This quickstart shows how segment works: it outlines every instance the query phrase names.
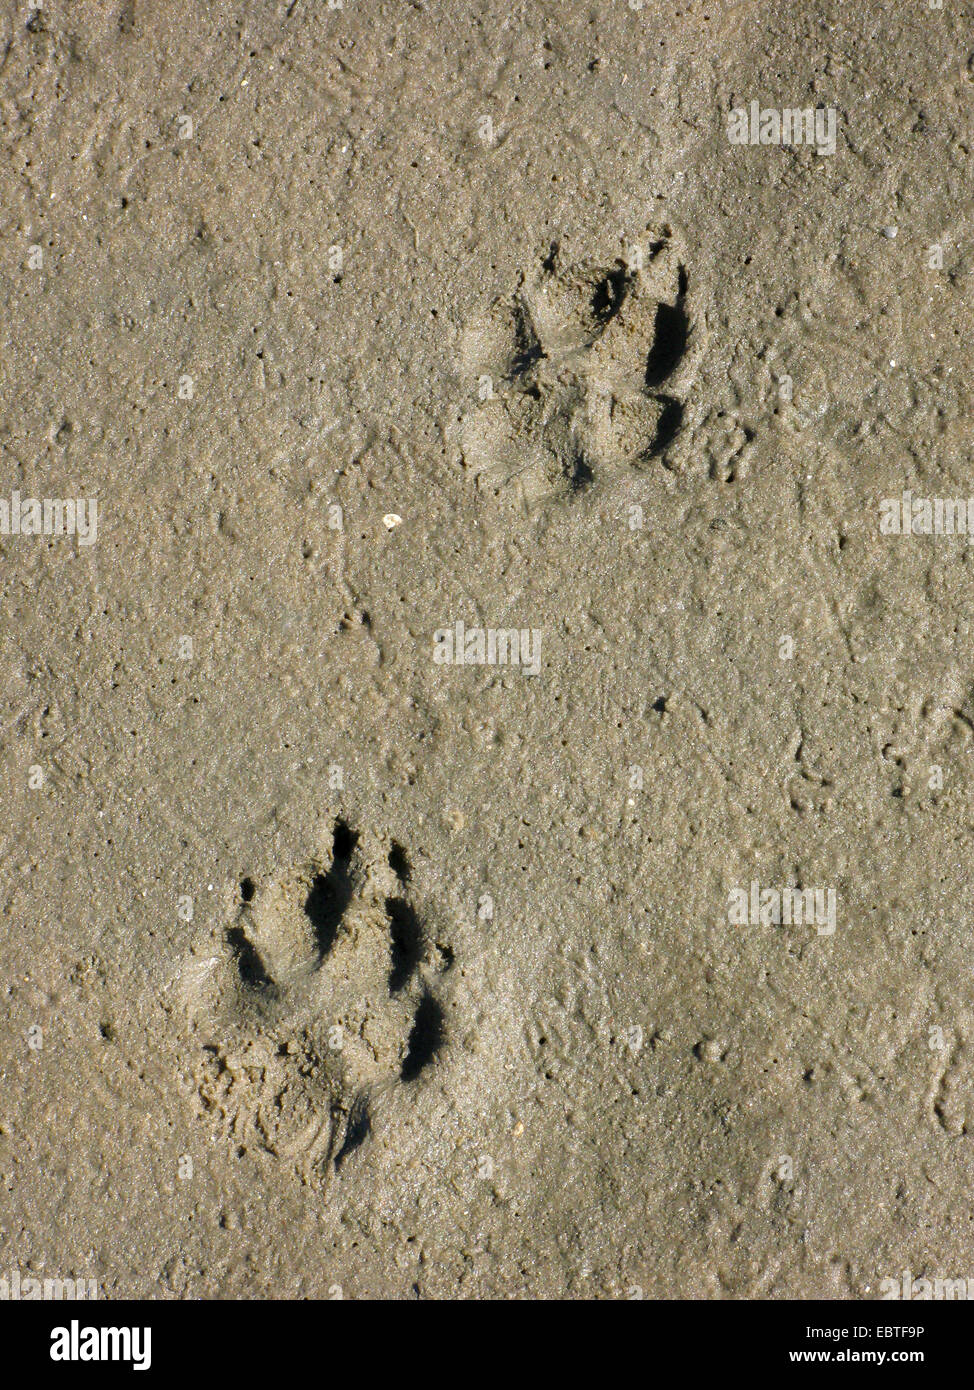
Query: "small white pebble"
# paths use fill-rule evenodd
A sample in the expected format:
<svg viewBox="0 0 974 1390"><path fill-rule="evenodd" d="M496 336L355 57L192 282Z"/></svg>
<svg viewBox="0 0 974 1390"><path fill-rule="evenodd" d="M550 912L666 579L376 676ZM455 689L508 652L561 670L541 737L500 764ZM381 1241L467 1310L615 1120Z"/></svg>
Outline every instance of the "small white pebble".
<svg viewBox="0 0 974 1390"><path fill-rule="evenodd" d="M402 519L399 515L390 513L383 516L383 523L386 527L390 531L402 523Z"/></svg>

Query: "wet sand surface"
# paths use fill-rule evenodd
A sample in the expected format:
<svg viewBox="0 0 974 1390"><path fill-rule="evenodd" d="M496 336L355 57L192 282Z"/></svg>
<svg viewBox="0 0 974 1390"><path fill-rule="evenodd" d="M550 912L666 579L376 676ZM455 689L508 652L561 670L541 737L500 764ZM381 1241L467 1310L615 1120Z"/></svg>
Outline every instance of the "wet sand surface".
<svg viewBox="0 0 974 1390"><path fill-rule="evenodd" d="M549 2L65 3L7 4L0 14L0 522L0 883L0 1272L96 1278L102 1297L870 1298L889 1277L974 1275L974 1063L970 899L974 726L971 551L958 521L971 488L974 9L968 4Z"/></svg>

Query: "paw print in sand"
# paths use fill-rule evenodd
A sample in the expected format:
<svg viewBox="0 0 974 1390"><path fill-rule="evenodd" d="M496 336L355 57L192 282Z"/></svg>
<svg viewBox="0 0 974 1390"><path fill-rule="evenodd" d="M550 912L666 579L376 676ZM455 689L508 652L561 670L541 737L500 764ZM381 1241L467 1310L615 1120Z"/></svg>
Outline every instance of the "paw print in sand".
<svg viewBox="0 0 974 1390"><path fill-rule="evenodd" d="M444 1016L436 986L453 959L449 949L430 940L409 898L410 869L404 851L395 844L369 862L359 850L359 836L341 821L336 824L329 865L318 863L260 886L244 879L239 906L218 953L195 967L192 1012L203 1056L195 1077L202 1110L219 1116L233 1141L242 1149L254 1147L293 1163L306 1178L337 1168L370 1135L376 1106L392 1088L415 1085L433 1062L444 1040Z"/></svg>
<svg viewBox="0 0 974 1390"><path fill-rule="evenodd" d="M569 496L590 486L601 472L638 467L665 453L681 428L684 400L702 351L702 318L691 302L689 279L670 227L658 237L609 265L585 261L567 264L564 249L557 246L527 274L514 294L495 303L483 321L468 331L464 344L464 368L478 383L480 402L461 422L461 443L465 465L473 470L479 485L497 494L514 486L529 505L553 495Z"/></svg>

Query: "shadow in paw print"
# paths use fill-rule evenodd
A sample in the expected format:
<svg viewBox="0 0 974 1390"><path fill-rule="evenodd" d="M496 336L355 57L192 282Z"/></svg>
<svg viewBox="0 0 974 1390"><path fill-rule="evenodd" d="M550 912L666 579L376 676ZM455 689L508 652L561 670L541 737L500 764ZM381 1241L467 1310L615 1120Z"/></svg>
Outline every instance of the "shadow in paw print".
<svg viewBox="0 0 974 1390"><path fill-rule="evenodd" d="M388 862L402 885L408 884L411 877L411 871L405 849L397 842L393 841L388 856Z"/></svg>
<svg viewBox="0 0 974 1390"><path fill-rule="evenodd" d="M422 958L424 943L423 928L416 913L407 901L397 898L389 898L384 902L390 928L390 944L391 968L389 979L389 992L398 993L406 986Z"/></svg>
<svg viewBox="0 0 974 1390"><path fill-rule="evenodd" d="M571 456L566 474L570 494L580 493L590 486L594 480L594 470L580 450L575 450Z"/></svg>
<svg viewBox="0 0 974 1390"><path fill-rule="evenodd" d="M407 1045L407 1052L402 1064L401 1077L404 1082L415 1080L434 1058L442 1045L444 1036L444 1018L442 1008L429 992L424 992L416 1011Z"/></svg>
<svg viewBox="0 0 974 1390"><path fill-rule="evenodd" d="M341 1146L335 1156L335 1167L339 1168L348 1156L361 1147L371 1132L371 1119L367 1095L361 1095L355 1100L349 1113Z"/></svg>
<svg viewBox="0 0 974 1390"><path fill-rule="evenodd" d="M240 926L227 929L226 937L233 955L241 982L246 986L255 990L272 994L276 993L276 986L265 968L258 952Z"/></svg>
<svg viewBox="0 0 974 1390"><path fill-rule="evenodd" d="M510 372L510 378L514 379L530 370L544 355L540 342L525 306L519 303L515 306L513 317L514 340Z"/></svg>
<svg viewBox="0 0 974 1390"><path fill-rule="evenodd" d="M609 271L596 287L592 300L592 309L596 325L603 329L620 310L630 281L630 272L624 264L617 268Z"/></svg>
<svg viewBox="0 0 974 1390"><path fill-rule="evenodd" d="M359 837L344 822L338 821L335 826L332 865L326 874L318 874L314 879L303 908L312 926L319 957L324 958L333 948L342 919L352 897L351 860Z"/></svg>
<svg viewBox="0 0 974 1390"><path fill-rule="evenodd" d="M684 414L684 408L681 402L669 397L659 397L662 409L658 422L653 447L654 453L661 453L672 444L679 432L682 425Z"/></svg>
<svg viewBox="0 0 974 1390"><path fill-rule="evenodd" d="M673 374L686 353L689 335L689 322L681 301L673 305L660 303L656 312L653 344L648 356L645 377L647 387L654 389L662 385Z"/></svg>

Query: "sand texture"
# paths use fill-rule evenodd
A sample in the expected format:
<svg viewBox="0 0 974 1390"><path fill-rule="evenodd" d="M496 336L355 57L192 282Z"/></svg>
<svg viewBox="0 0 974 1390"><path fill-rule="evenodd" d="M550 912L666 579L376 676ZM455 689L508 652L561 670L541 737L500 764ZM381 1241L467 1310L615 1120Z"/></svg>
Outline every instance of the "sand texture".
<svg viewBox="0 0 974 1390"><path fill-rule="evenodd" d="M102 1298L873 1298L890 1276L974 1277L974 1009L971 878L974 813L974 563L960 502L974 494L974 6L921 0L678 0L212 0L0 2L0 522L0 862L0 1272L96 1278ZM822 139L775 140L776 120L789 109L819 112ZM733 137L753 106L769 112L765 142Z"/></svg>

